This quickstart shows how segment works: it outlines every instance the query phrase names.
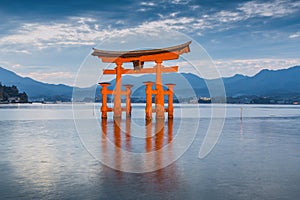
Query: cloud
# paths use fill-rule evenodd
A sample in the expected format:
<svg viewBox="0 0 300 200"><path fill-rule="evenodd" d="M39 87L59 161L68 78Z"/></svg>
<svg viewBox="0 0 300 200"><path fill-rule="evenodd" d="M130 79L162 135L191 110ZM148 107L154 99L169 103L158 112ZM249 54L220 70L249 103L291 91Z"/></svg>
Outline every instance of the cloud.
<svg viewBox="0 0 300 200"><path fill-rule="evenodd" d="M174 13L170 13L169 16L171 17L175 17L181 12L172 12Z"/></svg>
<svg viewBox="0 0 300 200"><path fill-rule="evenodd" d="M9 65L11 64L7 61L0 60L0 67L7 66L5 65Z"/></svg>
<svg viewBox="0 0 300 200"><path fill-rule="evenodd" d="M178 5L185 5L190 3L190 0L172 0L168 3L170 3Z"/></svg>
<svg viewBox="0 0 300 200"><path fill-rule="evenodd" d="M163 29L167 29L182 30L186 30L190 28L194 23L195 25L196 20L195 18L187 17L179 17L181 18L173 19L167 19L159 20L155 21L145 22L138 26L137 29L143 29L145 30L150 29L154 29L158 28Z"/></svg>
<svg viewBox="0 0 300 200"><path fill-rule="evenodd" d="M189 6L191 10L195 11L197 9L201 7L198 5L191 5Z"/></svg>
<svg viewBox="0 0 300 200"><path fill-rule="evenodd" d="M300 32L295 32L297 33L294 33L290 35L289 34L289 38L293 39L294 38L299 38L300 36Z"/></svg>
<svg viewBox="0 0 300 200"><path fill-rule="evenodd" d="M230 22L234 22L243 20L247 19L247 17L241 13L239 12L225 11L222 11L218 12L210 18L213 18L214 21L225 22L225 23Z"/></svg>
<svg viewBox="0 0 300 200"><path fill-rule="evenodd" d="M35 47L39 49L56 48L61 48L75 46L85 46L87 45L94 46L106 38L116 35L129 35L133 32L137 32L144 33L151 29L161 29L183 31L191 31L195 29L204 29L208 27L203 22L195 18L183 17L145 22L135 27L119 29L106 27L101 29L96 23L98 23L95 19L89 18L77 18L71 17L66 23L25 23L14 33L0 38L0 43L2 47L6 45L6 50L9 51L16 50L23 53L29 53L27 49Z"/></svg>
<svg viewBox="0 0 300 200"><path fill-rule="evenodd" d="M252 1L244 3L239 4L235 9L227 10L221 10L214 12L210 13L206 13L201 16L189 17L176 17L178 13L174 12L168 15L159 15L161 19L159 20L148 22L151 26L156 27L164 27L169 29L173 29L188 32L186 33L196 32L200 35L204 35L204 32L210 30L214 30L214 32L219 32L230 29L234 28L237 22L240 22L248 20L252 18L261 17L277 18L280 17L287 16L300 10L300 2L296 2L284 0L276 0L273 2L266 2L260 3L256 1ZM183 3L188 1L173 1L173 3ZM200 6L195 6L194 9L196 9Z"/></svg>
<svg viewBox="0 0 300 200"><path fill-rule="evenodd" d="M110 31L106 30L99 32L96 27L89 24L97 21L91 18L79 18L71 17L68 23L52 23L48 24L42 23L26 23L21 26L14 34L8 35L0 38L0 44L9 46L14 45L30 45L42 49L59 46L59 47L79 45L95 45L94 41L97 41L105 35L108 36Z"/></svg>
<svg viewBox="0 0 300 200"><path fill-rule="evenodd" d="M251 18L260 17L266 17L277 18L289 15L296 12L300 10L300 2L296 2L284 0L276 0L272 2L262 2L252 1L240 4L238 6L236 9L228 10L222 10L209 15L207 14L203 15L203 18L209 20L212 24L216 24L217 22L222 23L227 23L227 24L247 20Z"/></svg>
<svg viewBox="0 0 300 200"><path fill-rule="evenodd" d="M49 65L50 63L46 65L25 65L18 63L14 63L14 64L7 62L3 63L4 62L0 62L0 67L2 63L5 68L14 72L23 77L29 77L35 80L48 83L57 84L61 84L61 83L69 85L73 85L74 81L77 71L75 70L70 69L66 69L62 66L57 66Z"/></svg>
<svg viewBox="0 0 300 200"><path fill-rule="evenodd" d="M24 23L12 34L0 37L0 42L1 46L8 51L15 50L19 53L29 53L29 48L35 47L39 49L56 48L60 48L76 46L94 46L101 41L111 36L121 34L130 34L131 31L145 32L150 29L161 29L181 31L185 33L194 33L203 36L208 31L220 32L226 30L234 28L237 22L244 21L257 16L270 17L279 17L288 15L297 11L300 7L300 2L295 2L284 0L276 0L273 2L262 2L252 1L244 3L238 5L236 9L228 10L222 10L211 13L205 13L200 16L187 17L189 16L178 17L179 12L173 12L169 13L165 16L160 15L160 19L143 22L135 26L122 28L102 27L97 19L89 17L70 17L66 20L62 22L42 23ZM154 2L141 2L140 6L146 6L146 8L140 8L140 12L146 12L150 7L154 6ZM187 0L181 1L179 0L174 0L170 3L184 5L190 2ZM291 38L299 37L299 32L288 36ZM116 24L124 24L124 21L118 20ZM181 15L185 14L180 12Z"/></svg>
<svg viewBox="0 0 300 200"><path fill-rule="evenodd" d="M299 11L300 6L300 2L299 1L297 2L285 0L277 0L273 1L265 2L252 1L241 4L240 5L237 9L245 13L247 17L258 17L256 16L263 17L273 17L275 18L289 15L298 11Z"/></svg>
<svg viewBox="0 0 300 200"><path fill-rule="evenodd" d="M73 85L74 79L76 74L71 72L30 72L26 73L20 73L18 74L24 77L29 77L34 79L35 80L48 83L58 84L62 83L66 83L69 85Z"/></svg>
<svg viewBox="0 0 300 200"><path fill-rule="evenodd" d="M156 5L152 2L141 2L140 5L145 6L154 6Z"/></svg>
<svg viewBox="0 0 300 200"><path fill-rule="evenodd" d="M1 48L0 51L2 53L6 53L21 54L30 54L32 53L28 50L24 49L13 49Z"/></svg>

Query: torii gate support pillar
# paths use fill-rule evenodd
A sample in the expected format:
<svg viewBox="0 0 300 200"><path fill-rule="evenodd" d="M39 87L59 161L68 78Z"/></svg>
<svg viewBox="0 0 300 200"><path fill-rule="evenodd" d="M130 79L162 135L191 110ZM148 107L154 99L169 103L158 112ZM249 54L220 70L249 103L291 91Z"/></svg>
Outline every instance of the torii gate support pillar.
<svg viewBox="0 0 300 200"><path fill-rule="evenodd" d="M126 117L131 117L131 101L130 97L131 93L131 88L134 86L130 84L124 84L126 85L122 85L126 88L125 94L126 92Z"/></svg>
<svg viewBox="0 0 300 200"><path fill-rule="evenodd" d="M173 118L173 109L174 111L173 104L173 96L174 92L173 87L174 89L175 84L171 84L172 83L168 84L165 84L168 88L167 92L168 96L168 106L167 110L168 114L168 118L171 119Z"/></svg>
<svg viewBox="0 0 300 200"><path fill-rule="evenodd" d="M111 94L112 92L107 88L110 84L111 83L103 82L98 84L102 86L101 92L102 96L102 104L101 109L102 115L102 119L107 119L107 112L108 112L112 109L108 108L107 103L107 94Z"/></svg>

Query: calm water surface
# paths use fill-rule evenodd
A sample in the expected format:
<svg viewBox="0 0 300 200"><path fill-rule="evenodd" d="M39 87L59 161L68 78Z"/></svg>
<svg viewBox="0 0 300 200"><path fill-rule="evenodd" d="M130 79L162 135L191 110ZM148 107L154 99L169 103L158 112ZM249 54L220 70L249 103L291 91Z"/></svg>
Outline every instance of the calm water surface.
<svg viewBox="0 0 300 200"><path fill-rule="evenodd" d="M196 106L200 109L200 120L184 115L182 119L175 118L171 123L166 120L162 123L164 128L159 134L148 140L126 135L134 130L134 124L144 127L143 112L143 105L133 105L133 117L129 125L124 118L121 123L124 130L118 130L110 118L103 124L99 118L98 107L90 104L83 104L79 106L86 114L96 118L102 131L92 131L94 127L87 127L95 135L102 137L105 132L109 141L122 148L135 152L149 152L161 148L173 139L178 133L180 121L192 124L199 123L198 130L192 130L194 126L187 126L184 131L187 138L196 131L197 135L190 148L174 163L162 169L152 172L136 174L123 172L107 167L97 160L97 155L105 154L105 143L91 140L90 144L100 145L95 154L88 151L81 141L84 137L77 132L73 118L72 105L48 105L35 104L31 105L0 105L0 199L8 198L15 199L164 199L298 199L300 195L300 106L279 106L243 105L243 119L240 118L241 105L227 105L226 110L226 119L222 133L215 147L205 159L198 159L199 150L209 124L211 111L209 105L183 105L175 107L175 114L184 110L188 112ZM116 163L122 163L122 156L115 154L107 159ZM156 130L156 122L150 126L150 132ZM145 128L140 134L145 135L149 129ZM82 115L83 119L89 120L87 116Z"/></svg>

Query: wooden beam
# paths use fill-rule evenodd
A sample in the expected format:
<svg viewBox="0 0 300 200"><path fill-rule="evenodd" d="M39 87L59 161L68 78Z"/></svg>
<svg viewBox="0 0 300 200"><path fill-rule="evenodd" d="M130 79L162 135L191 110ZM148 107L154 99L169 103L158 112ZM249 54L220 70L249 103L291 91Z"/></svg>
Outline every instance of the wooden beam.
<svg viewBox="0 0 300 200"><path fill-rule="evenodd" d="M129 69L124 69L122 70L122 74L141 74L156 73L156 68L144 68L139 70ZM170 67L162 67L161 69L162 73L165 73L178 72L178 66L172 66ZM112 75L116 74L116 70L114 69L105 69L107 70L103 70L103 74L108 74Z"/></svg>
<svg viewBox="0 0 300 200"><path fill-rule="evenodd" d="M100 50L93 48L94 52L92 54L93 56L106 57L122 57L120 58L139 57L145 55L159 55L163 53L170 52L180 52L180 54L190 52L189 46L191 43L191 41L178 45L165 48L157 49L140 50L126 51L112 51Z"/></svg>
<svg viewBox="0 0 300 200"><path fill-rule="evenodd" d="M109 74L113 75L116 74L116 70L114 69L105 69L104 71L103 69L103 74Z"/></svg>
<svg viewBox="0 0 300 200"><path fill-rule="evenodd" d="M120 63L132 62L138 60L142 62L152 61L161 60L173 60L178 59L180 54L181 54L181 51L175 51L173 52L167 52L159 54L153 55L145 55L134 57L125 57L127 58L119 57L113 57L97 56L105 63L113 63L122 62Z"/></svg>

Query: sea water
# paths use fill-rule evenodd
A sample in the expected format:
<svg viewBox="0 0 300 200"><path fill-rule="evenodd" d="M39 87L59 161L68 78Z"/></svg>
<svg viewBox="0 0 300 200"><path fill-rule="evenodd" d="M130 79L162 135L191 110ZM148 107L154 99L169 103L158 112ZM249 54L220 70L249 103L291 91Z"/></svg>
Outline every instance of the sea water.
<svg viewBox="0 0 300 200"><path fill-rule="evenodd" d="M110 114L103 128L98 104L79 104L75 107L70 104L28 104L0 105L0 199L8 198L15 199L165 199L298 199L300 195L300 106L284 105L218 105L225 108L224 125L214 148L203 158L199 159L199 151L208 132L212 116L211 105L175 105L175 113L171 125L166 118L162 123L163 129L161 140L157 139L156 124L155 119L149 127L154 139L148 143L145 137L148 130L144 118L144 104L134 104L132 110L132 118L129 123L129 130L126 129L126 119L122 118L119 133ZM107 161L116 164L128 164L130 169L138 164L127 159L123 156L106 152L103 143L103 137L104 131L109 141L128 151L143 153L161 148L181 134L184 139L188 140L195 134L191 144L175 161L160 169L143 173L129 173L104 165L99 155L107 156ZM86 127L87 132L92 133L91 137L99 137L102 142L88 138L82 131L79 122L95 120L99 127ZM200 110L200 115L196 117L184 114L196 109ZM173 152L172 148L166 154L162 153L158 159L170 158ZM78 110L82 111L83 115L75 116ZM187 124L180 130L180 124ZM197 124L196 130L193 125Z"/></svg>

